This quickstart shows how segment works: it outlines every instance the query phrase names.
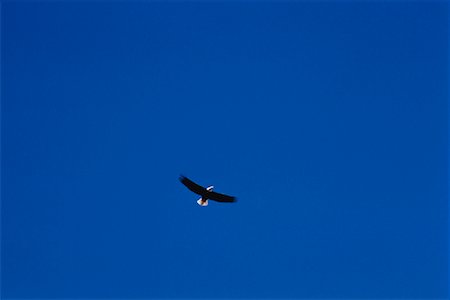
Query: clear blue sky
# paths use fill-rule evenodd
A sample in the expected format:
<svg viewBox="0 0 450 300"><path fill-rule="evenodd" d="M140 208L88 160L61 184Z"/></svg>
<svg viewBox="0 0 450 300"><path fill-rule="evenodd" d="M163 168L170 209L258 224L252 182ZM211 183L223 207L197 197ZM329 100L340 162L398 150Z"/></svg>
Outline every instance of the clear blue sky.
<svg viewBox="0 0 450 300"><path fill-rule="evenodd" d="M1 3L2 81L2 178L1 298L135 298L444 298L448 296L448 173L448 2L402 1L364 2L217 2L195 1L155 2L5 2ZM177 181L180 173L204 185L215 184L216 191L237 195L239 202L232 204L211 203L206 209L195 204L197 197Z"/></svg>

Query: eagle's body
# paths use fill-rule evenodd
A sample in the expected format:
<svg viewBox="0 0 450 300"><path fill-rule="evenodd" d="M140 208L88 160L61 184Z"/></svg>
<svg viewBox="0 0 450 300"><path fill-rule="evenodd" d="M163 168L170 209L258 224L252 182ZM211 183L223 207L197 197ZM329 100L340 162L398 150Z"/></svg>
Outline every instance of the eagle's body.
<svg viewBox="0 0 450 300"><path fill-rule="evenodd" d="M203 206L207 206L208 204L208 200L211 200L219 202L235 202L237 198L223 194L222 194L215 192L213 192L213 186L208 186L210 187L205 188L195 183L186 177L181 175L179 179L188 189L197 194L201 196L201 198L196 202L200 205Z"/></svg>

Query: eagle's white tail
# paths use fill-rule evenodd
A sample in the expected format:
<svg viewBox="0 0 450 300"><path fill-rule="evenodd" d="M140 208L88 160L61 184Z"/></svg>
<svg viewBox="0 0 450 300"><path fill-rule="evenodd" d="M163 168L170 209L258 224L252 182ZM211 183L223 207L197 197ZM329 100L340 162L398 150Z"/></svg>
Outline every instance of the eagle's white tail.
<svg viewBox="0 0 450 300"><path fill-rule="evenodd" d="M208 206L208 200L203 200L201 197L198 201L197 199L197 203L201 206Z"/></svg>

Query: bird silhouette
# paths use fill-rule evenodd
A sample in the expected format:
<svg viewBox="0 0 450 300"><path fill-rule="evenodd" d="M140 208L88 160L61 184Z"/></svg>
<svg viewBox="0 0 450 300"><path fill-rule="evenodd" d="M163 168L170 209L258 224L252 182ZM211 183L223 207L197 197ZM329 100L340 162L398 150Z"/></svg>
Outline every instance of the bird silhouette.
<svg viewBox="0 0 450 300"><path fill-rule="evenodd" d="M208 206L208 200L211 200L219 202L223 202L227 203L236 202L236 197L223 194L219 193L213 191L214 186L210 186L206 188L202 187L186 177L182 175L180 175L179 179L181 183L187 187L191 191L201 196L197 203L202 206Z"/></svg>

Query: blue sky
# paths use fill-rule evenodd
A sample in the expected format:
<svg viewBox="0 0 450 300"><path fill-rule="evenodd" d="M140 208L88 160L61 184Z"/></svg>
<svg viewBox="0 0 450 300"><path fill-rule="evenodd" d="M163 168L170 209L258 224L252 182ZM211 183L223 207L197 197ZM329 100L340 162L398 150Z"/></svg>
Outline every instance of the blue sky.
<svg viewBox="0 0 450 300"><path fill-rule="evenodd" d="M448 294L448 5L445 1L427 2L392 1L376 2L197 2L17 2L9 1L1 3L2 97L2 177L1 298L446 298ZM211 203L206 209L194 203L198 198L177 181L180 173L204 185L214 184L217 191L238 196L236 204Z"/></svg>

